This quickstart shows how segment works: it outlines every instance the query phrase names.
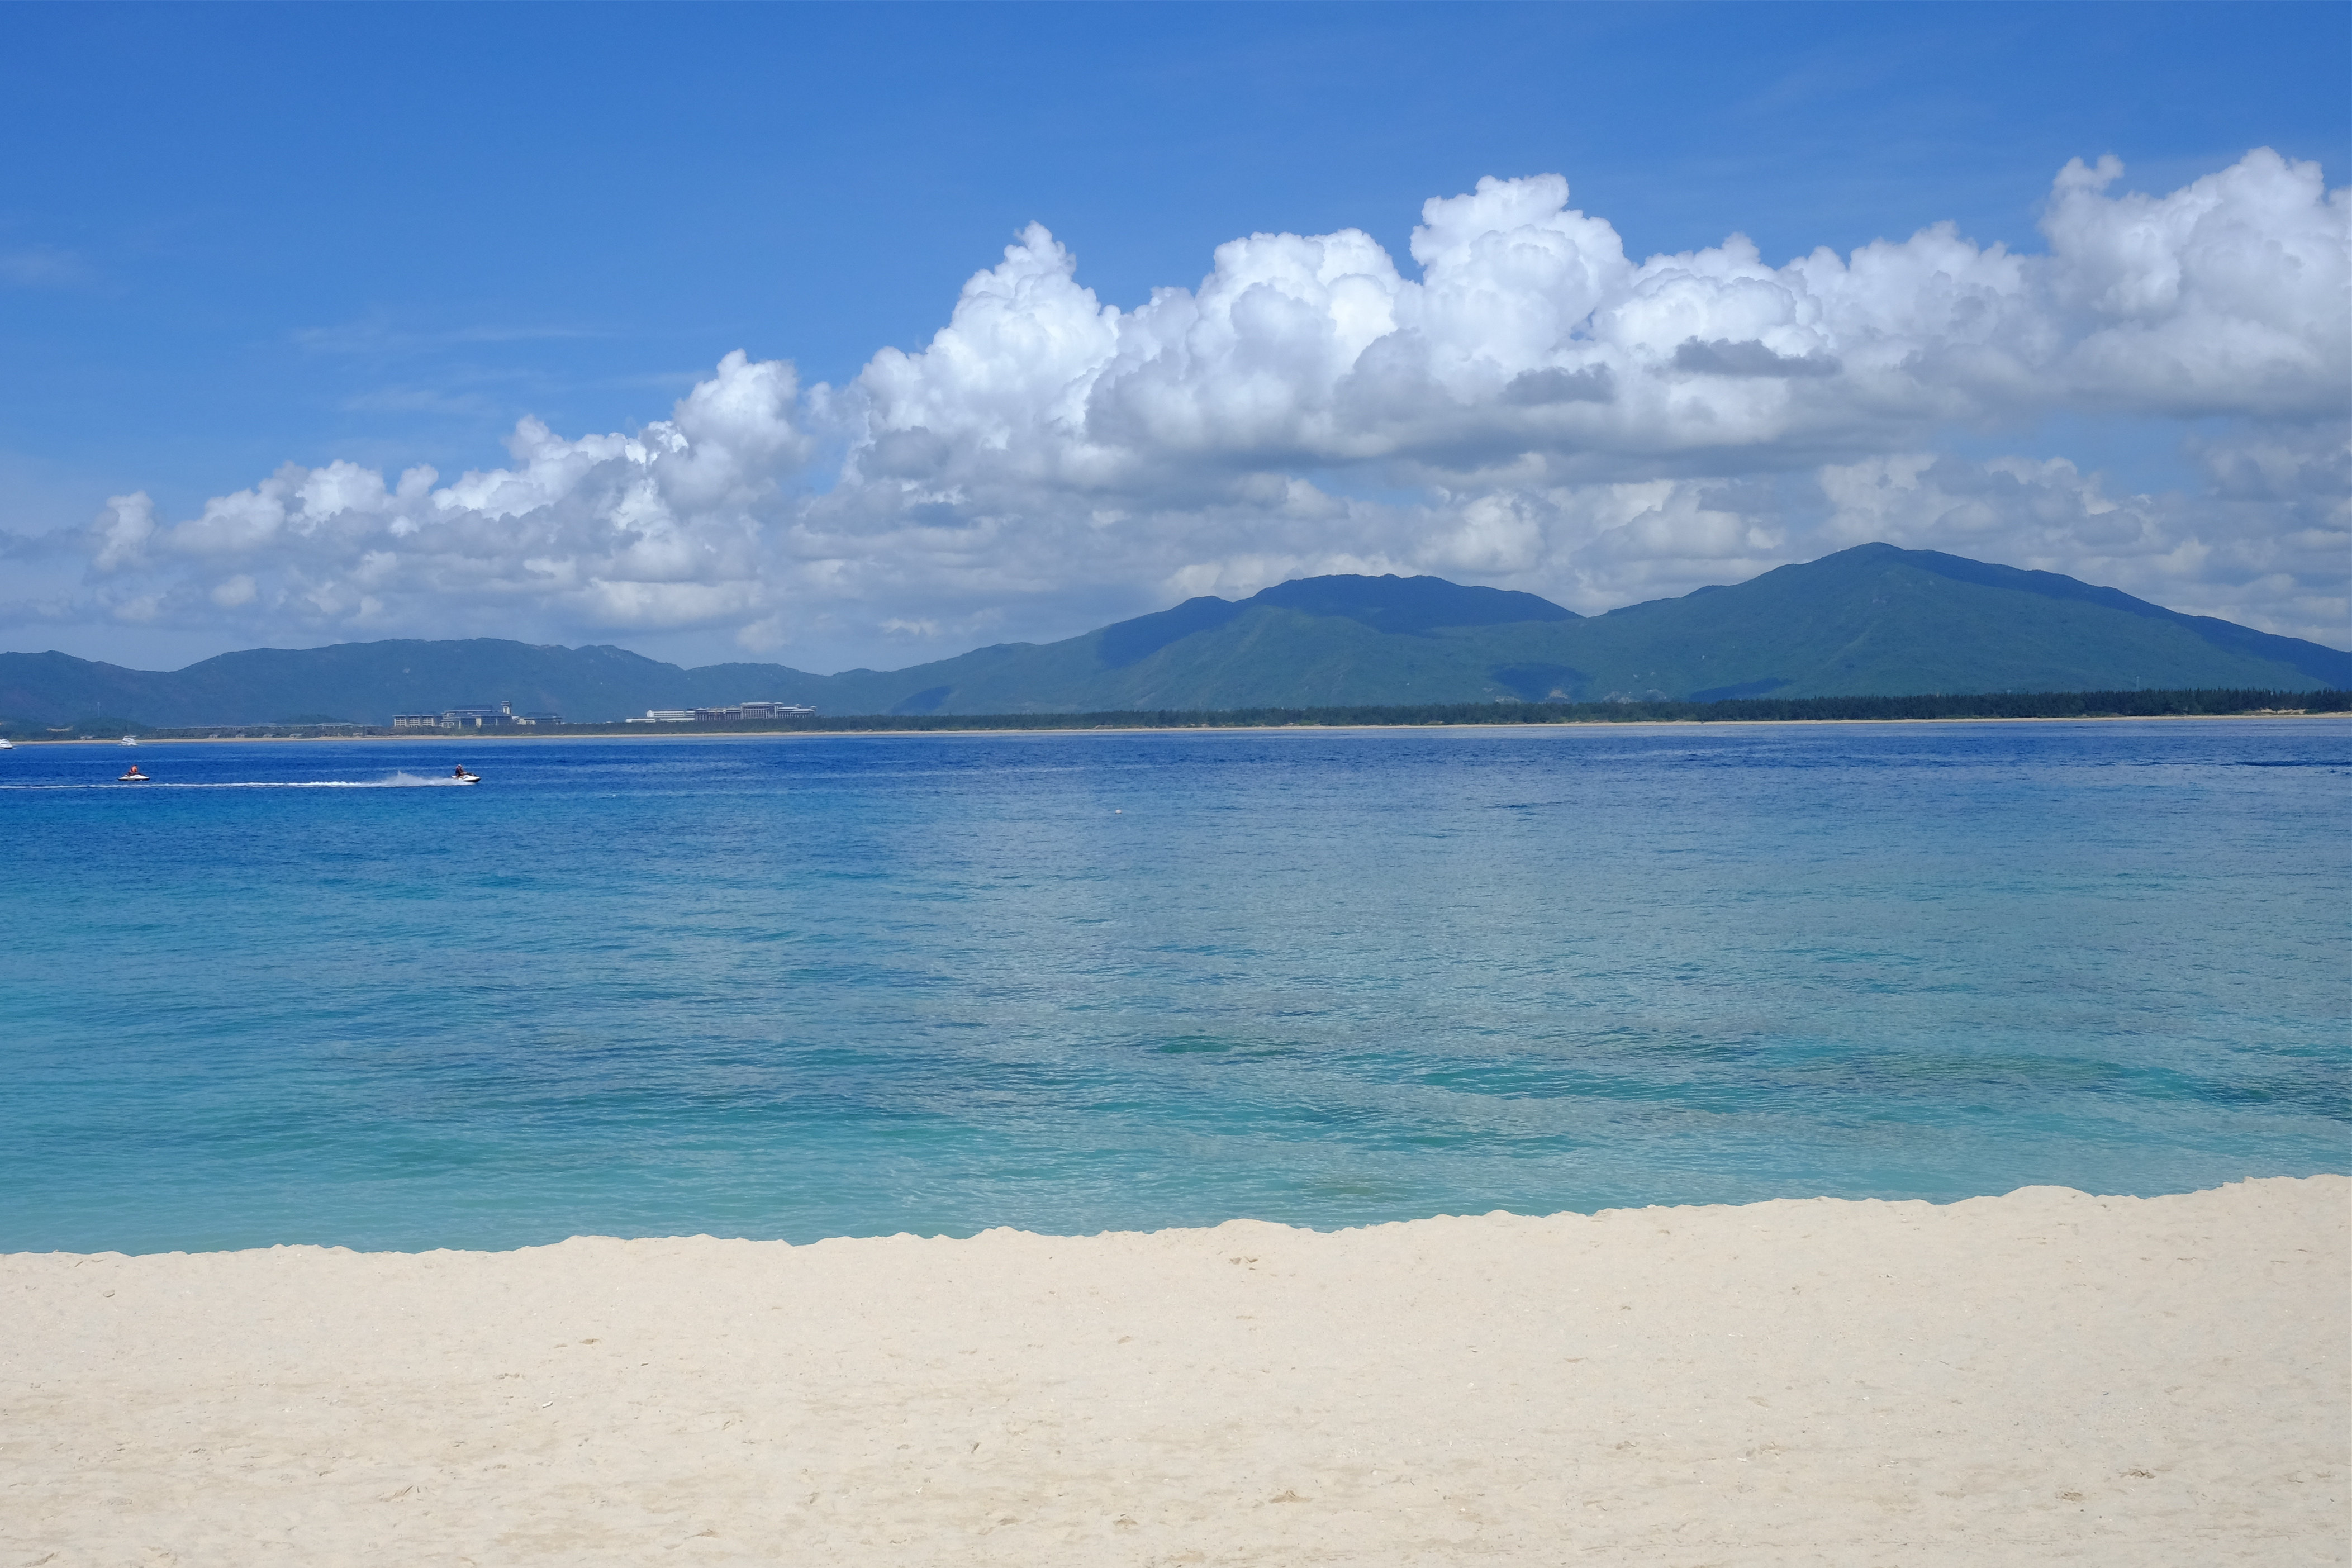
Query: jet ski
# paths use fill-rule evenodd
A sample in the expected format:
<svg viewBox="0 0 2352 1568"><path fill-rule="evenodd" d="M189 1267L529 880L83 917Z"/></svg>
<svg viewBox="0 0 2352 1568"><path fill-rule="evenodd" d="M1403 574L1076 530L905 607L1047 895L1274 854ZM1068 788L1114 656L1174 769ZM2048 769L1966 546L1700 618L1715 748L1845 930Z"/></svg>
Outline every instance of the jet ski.
<svg viewBox="0 0 2352 1568"><path fill-rule="evenodd" d="M141 772L138 764L134 762L126 773L119 776L118 782L151 782L150 776Z"/></svg>
<svg viewBox="0 0 2352 1568"><path fill-rule="evenodd" d="M454 769L451 777L453 782L459 784L478 784L480 781L478 775L473 774L461 765Z"/></svg>

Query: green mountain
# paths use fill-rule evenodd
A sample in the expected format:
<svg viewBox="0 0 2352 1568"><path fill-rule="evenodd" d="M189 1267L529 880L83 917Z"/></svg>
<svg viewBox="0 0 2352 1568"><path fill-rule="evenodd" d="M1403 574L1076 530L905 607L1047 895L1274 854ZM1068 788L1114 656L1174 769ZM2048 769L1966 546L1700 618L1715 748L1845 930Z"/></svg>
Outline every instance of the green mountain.
<svg viewBox="0 0 2352 1568"><path fill-rule="evenodd" d="M1285 583L1238 603L1207 596L1052 644L1003 644L907 669L816 675L772 664L728 664L685 669L604 645L575 649L497 640L396 641L226 654L171 673L136 671L55 654L0 654L0 717L51 724L105 713L153 724L258 723L323 713L382 724L394 713L497 701L595 722L665 709L765 699L813 704L824 712L961 714L1556 700L1691 699L2198 688L2352 688L2352 653L2178 612L2060 575L1874 543L1721 587L1583 617L1534 595L1418 578L1331 576Z"/></svg>

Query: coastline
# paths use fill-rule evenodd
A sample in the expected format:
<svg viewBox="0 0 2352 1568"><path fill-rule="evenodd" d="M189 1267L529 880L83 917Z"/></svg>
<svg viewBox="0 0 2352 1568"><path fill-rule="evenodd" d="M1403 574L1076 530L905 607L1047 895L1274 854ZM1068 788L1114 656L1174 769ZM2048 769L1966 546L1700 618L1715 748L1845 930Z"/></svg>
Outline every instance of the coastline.
<svg viewBox="0 0 2352 1568"><path fill-rule="evenodd" d="M1145 734L1318 734L1426 731L1612 732L1644 729L1707 730L1837 726L2030 725L2352 720L2352 712L2279 710L2231 713L1829 719L1558 721L1509 722L1455 722L1244 725L1157 725L1035 728L929 728L918 730L814 729L647 730L638 733L593 730L551 734L510 733L492 731L446 734L421 731L396 734L280 736L163 736L140 740L139 746L222 743L398 742L427 742L466 744L558 742L571 740L647 742L690 740L803 738L821 739L991 735L1012 736ZM13 740L15 747L70 746L121 747L120 736L60 739L29 738Z"/></svg>
<svg viewBox="0 0 2352 1568"><path fill-rule="evenodd" d="M1947 1205L1820 1199L1529 1217L1444 1217L1326 1233L1239 1220L1206 1231L776 1242L585 1238L506 1253L363 1254L307 1247L216 1254L0 1257L9 1501L0 1535L25 1562L241 1563L268 1547L301 1561L500 1563L644 1561L1003 1563L1615 1562L2305 1563L2345 1560L2352 1330L2352 1177L2323 1174L2142 1199L2036 1188Z"/></svg>

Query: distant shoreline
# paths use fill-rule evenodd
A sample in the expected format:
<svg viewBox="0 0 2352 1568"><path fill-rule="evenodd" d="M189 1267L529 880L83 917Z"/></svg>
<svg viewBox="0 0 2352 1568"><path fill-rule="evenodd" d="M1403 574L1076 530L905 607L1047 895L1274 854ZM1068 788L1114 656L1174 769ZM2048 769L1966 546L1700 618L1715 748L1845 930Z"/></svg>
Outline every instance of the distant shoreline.
<svg viewBox="0 0 2352 1568"><path fill-rule="evenodd" d="M138 745L234 743L388 742L426 742L466 744L558 742L574 740L661 741L795 737L822 738L1010 735L1332 733L1406 731L1587 731L1668 728L1679 729L1769 728L1812 725L2041 724L2270 720L2352 720L2352 711L2258 710L2216 713L2042 715L1962 715L1907 718L1684 719L1663 718L1520 721L1160 725L1049 725L897 728L839 727L639 726L628 731L598 726L570 727L541 733L514 731L374 732L334 735L141 735ZM12 738L14 746L84 746L121 748L121 737Z"/></svg>

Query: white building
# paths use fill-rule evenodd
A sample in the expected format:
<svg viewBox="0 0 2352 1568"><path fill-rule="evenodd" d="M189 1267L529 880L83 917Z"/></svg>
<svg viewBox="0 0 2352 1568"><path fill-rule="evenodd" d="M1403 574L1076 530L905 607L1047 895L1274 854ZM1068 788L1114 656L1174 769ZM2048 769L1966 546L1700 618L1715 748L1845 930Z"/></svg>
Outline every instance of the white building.
<svg viewBox="0 0 2352 1568"><path fill-rule="evenodd" d="M772 700L750 700L729 706L698 708L688 710L648 710L644 717L626 720L627 723L717 722L814 716L817 710L812 706L790 704Z"/></svg>
<svg viewBox="0 0 2352 1568"><path fill-rule="evenodd" d="M395 714L393 723L394 731L472 731L562 724L562 715L551 712L515 714L507 701L496 705L453 708L438 713Z"/></svg>

